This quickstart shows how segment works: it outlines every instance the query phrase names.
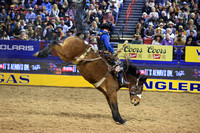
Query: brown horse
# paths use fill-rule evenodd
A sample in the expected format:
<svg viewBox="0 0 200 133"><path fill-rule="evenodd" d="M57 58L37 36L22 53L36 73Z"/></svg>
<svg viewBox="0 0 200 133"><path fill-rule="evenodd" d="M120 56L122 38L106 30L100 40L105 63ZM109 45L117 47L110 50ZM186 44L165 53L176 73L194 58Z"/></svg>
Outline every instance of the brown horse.
<svg viewBox="0 0 200 133"><path fill-rule="evenodd" d="M76 64L78 69L80 73L88 82L92 84L105 95L106 98L111 110L113 119L117 122L124 124L125 122L126 121L121 118L118 108L117 97L117 92L121 87L118 82L118 80L111 70L107 62L96 53L95 52L89 45L85 44L84 40L78 37L79 36L73 36L75 37L70 37L65 40L62 45L59 45L56 41L52 42L46 47L42 50L33 55L40 58L44 57L47 57L51 50L55 49L58 55L63 61L67 62L67 63L72 61L75 65ZM140 101L141 95L143 89L143 85L146 81L146 77L143 77L139 78L140 73L137 73L138 70L136 66L130 65L124 62L124 66L127 67L125 75L126 75L127 81L131 83L130 84L123 87L129 87L130 95L130 100L132 104L137 105L138 105Z"/></svg>

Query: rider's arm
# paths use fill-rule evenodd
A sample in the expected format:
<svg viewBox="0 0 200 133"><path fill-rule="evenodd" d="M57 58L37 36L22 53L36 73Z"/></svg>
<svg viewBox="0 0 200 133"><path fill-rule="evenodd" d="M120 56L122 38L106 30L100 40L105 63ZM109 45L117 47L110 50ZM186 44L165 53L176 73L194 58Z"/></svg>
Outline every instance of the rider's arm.
<svg viewBox="0 0 200 133"><path fill-rule="evenodd" d="M104 43L109 52L114 53L114 51L110 44L109 40L109 36L102 36L102 40Z"/></svg>

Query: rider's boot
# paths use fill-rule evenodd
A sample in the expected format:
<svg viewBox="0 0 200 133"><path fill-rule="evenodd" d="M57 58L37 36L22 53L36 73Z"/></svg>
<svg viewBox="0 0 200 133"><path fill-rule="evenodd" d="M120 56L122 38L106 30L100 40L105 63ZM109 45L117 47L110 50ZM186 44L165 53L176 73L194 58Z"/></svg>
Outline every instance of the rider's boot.
<svg viewBox="0 0 200 133"><path fill-rule="evenodd" d="M120 86L127 85L131 83L129 82L127 82L123 76L123 73L121 71L119 74L119 82Z"/></svg>

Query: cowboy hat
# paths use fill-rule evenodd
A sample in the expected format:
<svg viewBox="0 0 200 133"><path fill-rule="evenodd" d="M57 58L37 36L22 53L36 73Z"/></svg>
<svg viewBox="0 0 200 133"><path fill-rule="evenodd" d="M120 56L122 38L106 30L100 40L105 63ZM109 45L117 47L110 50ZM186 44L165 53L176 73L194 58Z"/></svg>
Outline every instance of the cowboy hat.
<svg viewBox="0 0 200 133"><path fill-rule="evenodd" d="M167 25L171 25L170 24L174 25L175 24L171 21L169 21Z"/></svg>
<svg viewBox="0 0 200 133"><path fill-rule="evenodd" d="M102 23L101 29L107 29L111 31L112 29L108 23L104 23L103 25Z"/></svg>
<svg viewBox="0 0 200 133"><path fill-rule="evenodd" d="M110 13L111 12L108 8L106 11L106 13Z"/></svg>

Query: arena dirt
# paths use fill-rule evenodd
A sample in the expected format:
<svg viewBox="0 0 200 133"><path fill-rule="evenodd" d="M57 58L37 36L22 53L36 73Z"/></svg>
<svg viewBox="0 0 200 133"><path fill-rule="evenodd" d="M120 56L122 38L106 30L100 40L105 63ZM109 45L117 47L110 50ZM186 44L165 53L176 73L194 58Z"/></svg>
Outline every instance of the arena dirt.
<svg viewBox="0 0 200 133"><path fill-rule="evenodd" d="M200 133L200 94L182 93L156 92L143 91L142 100L140 106L134 106L129 103L129 97L128 90L120 90L118 93L118 100L120 112L122 116L128 122L124 125L119 125L114 122L111 116L110 110L105 98L102 93L95 89L87 88L63 88L55 87L21 86L14 86L0 85L0 133L127 133L146 133L150 132L155 133L166 133L175 132L180 133L189 132Z"/></svg>

